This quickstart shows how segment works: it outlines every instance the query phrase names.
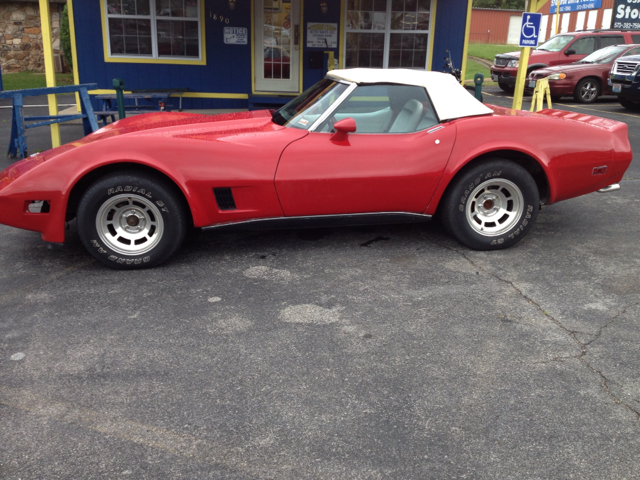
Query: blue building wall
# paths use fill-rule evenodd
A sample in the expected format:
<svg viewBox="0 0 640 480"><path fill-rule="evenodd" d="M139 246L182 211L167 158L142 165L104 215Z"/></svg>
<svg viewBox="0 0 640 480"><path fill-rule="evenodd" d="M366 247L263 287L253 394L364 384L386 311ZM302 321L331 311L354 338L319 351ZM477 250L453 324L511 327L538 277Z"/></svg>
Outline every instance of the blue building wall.
<svg viewBox="0 0 640 480"><path fill-rule="evenodd" d="M146 64L105 62L99 0L82 0L73 2L74 10L79 77L81 83L97 83L99 89L112 89L112 78L123 78L126 89L182 88L188 87L191 92L209 92L225 94L252 94L251 53L252 41L250 0L237 1L235 10L229 9L227 0L205 0L205 18L206 65ZM437 0L436 28L433 34L433 70L442 70L446 48L450 50L456 67L461 67L468 0ZM321 14L319 0L304 0L302 34L306 33L306 22L340 23L340 1L328 0L329 8L328 13ZM248 100L240 99L183 98L183 108L245 108ZM328 49L307 48L303 36L303 90L312 85L324 76L325 70L309 69L309 59L311 51L323 51ZM247 45L224 45L223 30L224 26L243 27L248 28L249 40ZM213 19L211 12L231 19L229 25ZM336 47L334 53L337 59L340 50ZM174 107L177 107L177 99L173 98Z"/></svg>

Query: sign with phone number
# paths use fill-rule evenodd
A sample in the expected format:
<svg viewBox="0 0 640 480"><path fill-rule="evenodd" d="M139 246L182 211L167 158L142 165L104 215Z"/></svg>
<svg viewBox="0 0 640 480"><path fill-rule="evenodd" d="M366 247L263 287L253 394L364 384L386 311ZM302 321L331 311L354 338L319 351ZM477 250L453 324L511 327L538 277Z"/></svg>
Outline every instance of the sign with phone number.
<svg viewBox="0 0 640 480"><path fill-rule="evenodd" d="M614 2L611 28L617 29L640 30L640 0L615 0Z"/></svg>
<svg viewBox="0 0 640 480"><path fill-rule="evenodd" d="M560 13L572 12L577 11L581 11L601 8L602 4L602 0L551 0L550 14L556 14L559 5Z"/></svg>

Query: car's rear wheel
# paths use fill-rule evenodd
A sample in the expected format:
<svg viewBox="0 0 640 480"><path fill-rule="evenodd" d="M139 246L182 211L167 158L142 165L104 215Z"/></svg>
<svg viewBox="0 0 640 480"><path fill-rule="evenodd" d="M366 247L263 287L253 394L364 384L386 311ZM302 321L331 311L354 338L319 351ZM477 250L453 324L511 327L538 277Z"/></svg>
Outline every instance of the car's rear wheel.
<svg viewBox="0 0 640 480"><path fill-rule="evenodd" d="M79 235L83 244L91 254L103 263L113 268L122 269L132 269L153 267L163 262L173 254L182 242L187 228L187 217L181 198L174 187L159 177L142 173L110 174L96 181L83 195L78 206L77 217Z"/></svg>
<svg viewBox="0 0 640 480"><path fill-rule="evenodd" d="M597 80L593 78L585 78L580 80L576 86L574 93L574 99L581 103L592 103L596 101L600 94L600 86Z"/></svg>
<svg viewBox="0 0 640 480"><path fill-rule="evenodd" d="M633 102L624 98L618 96L618 100L621 105L622 106L627 109L632 110L640 110L640 102Z"/></svg>
<svg viewBox="0 0 640 480"><path fill-rule="evenodd" d="M443 224L449 233L466 246L479 250L492 250L506 248L515 244L527 234L535 222L540 204L538 186L529 172L519 165L507 160L495 158L463 171L450 184L439 208Z"/></svg>

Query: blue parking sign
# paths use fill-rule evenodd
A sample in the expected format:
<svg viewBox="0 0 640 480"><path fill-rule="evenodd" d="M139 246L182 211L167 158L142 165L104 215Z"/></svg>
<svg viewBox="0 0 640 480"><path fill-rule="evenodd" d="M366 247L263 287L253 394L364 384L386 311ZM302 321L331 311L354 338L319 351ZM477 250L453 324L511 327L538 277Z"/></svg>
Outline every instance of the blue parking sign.
<svg viewBox="0 0 640 480"><path fill-rule="evenodd" d="M526 12L522 14L522 19L519 44L520 47L536 47L538 44L539 33L542 15L541 13L532 13Z"/></svg>

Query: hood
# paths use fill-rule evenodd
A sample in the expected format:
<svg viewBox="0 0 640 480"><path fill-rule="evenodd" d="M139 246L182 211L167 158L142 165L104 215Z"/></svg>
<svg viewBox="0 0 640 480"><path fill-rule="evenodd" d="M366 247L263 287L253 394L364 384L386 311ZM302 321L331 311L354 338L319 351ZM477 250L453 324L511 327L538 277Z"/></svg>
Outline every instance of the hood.
<svg viewBox="0 0 640 480"><path fill-rule="evenodd" d="M539 74L544 73L549 75L555 73L563 72L564 73L571 74L577 72L587 71L591 72L604 71L608 71L611 69L612 63L603 64L583 63L574 62L570 64L547 67L535 70L534 73Z"/></svg>
<svg viewBox="0 0 640 480"><path fill-rule="evenodd" d="M498 57L513 59L520 59L521 51L515 51L513 52L509 52L495 55ZM530 50L530 58L542 55L556 54L560 52L552 52L544 50Z"/></svg>
<svg viewBox="0 0 640 480"><path fill-rule="evenodd" d="M78 147L117 136L126 135L137 135L152 134L178 136L187 135L193 130L194 126L199 126L198 130L213 130L218 134L238 132L239 129L244 131L265 129L266 124L271 124L271 110L259 110L212 115L172 112L156 112L132 116L112 123L86 136L81 139L41 153L36 155L47 160ZM243 124L242 120L246 121L246 125Z"/></svg>

